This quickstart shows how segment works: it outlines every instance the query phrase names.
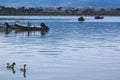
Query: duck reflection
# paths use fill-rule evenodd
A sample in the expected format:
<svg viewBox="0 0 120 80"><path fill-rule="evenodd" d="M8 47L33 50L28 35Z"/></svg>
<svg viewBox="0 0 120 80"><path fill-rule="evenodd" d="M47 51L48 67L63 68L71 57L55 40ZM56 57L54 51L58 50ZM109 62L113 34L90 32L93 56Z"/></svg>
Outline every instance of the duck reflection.
<svg viewBox="0 0 120 80"><path fill-rule="evenodd" d="M23 77L26 78L27 76L26 75L26 71L23 71Z"/></svg>
<svg viewBox="0 0 120 80"><path fill-rule="evenodd" d="M7 68L7 70L12 70L12 73L15 74L16 72L14 68Z"/></svg>
<svg viewBox="0 0 120 80"><path fill-rule="evenodd" d="M12 68L12 73L15 74L16 72L14 68Z"/></svg>

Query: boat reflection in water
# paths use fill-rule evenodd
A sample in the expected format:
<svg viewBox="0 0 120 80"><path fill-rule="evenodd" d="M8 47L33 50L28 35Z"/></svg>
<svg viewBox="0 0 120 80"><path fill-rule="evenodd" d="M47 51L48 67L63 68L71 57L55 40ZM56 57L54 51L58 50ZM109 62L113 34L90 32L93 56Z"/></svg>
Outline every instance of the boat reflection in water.
<svg viewBox="0 0 120 80"><path fill-rule="evenodd" d="M12 30L5 27L5 25L1 26L0 27L0 33L5 33L6 36L12 32Z"/></svg>
<svg viewBox="0 0 120 80"><path fill-rule="evenodd" d="M16 30L15 33L17 35L21 34L25 35L29 36L28 37L33 35L40 34L41 36L45 36L48 32L49 31L28 31Z"/></svg>

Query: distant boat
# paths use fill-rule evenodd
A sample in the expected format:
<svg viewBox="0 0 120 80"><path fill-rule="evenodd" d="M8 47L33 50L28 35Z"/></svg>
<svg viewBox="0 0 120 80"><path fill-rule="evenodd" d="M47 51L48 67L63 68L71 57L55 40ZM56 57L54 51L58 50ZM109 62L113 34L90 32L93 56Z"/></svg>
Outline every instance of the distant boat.
<svg viewBox="0 0 120 80"><path fill-rule="evenodd" d="M82 17L78 18L78 21L82 21L86 20Z"/></svg>
<svg viewBox="0 0 120 80"><path fill-rule="evenodd" d="M95 19L104 19L104 17L100 16L95 16Z"/></svg>

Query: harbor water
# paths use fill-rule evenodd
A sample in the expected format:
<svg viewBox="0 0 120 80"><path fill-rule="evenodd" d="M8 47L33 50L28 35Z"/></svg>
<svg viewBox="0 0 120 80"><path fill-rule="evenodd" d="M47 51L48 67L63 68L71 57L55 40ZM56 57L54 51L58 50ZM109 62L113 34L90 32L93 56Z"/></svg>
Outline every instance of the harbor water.
<svg viewBox="0 0 120 80"><path fill-rule="evenodd" d="M119 73L120 75L120 20L119 22L120 17L108 17L102 20L94 20L94 18L88 17L86 18L85 22L78 22L76 18L78 17L74 16L76 17L72 17L68 16L70 17L55 18L57 17L50 17L46 19L43 17L39 19L35 17L34 18L34 19L28 19L20 20L21 23L26 24L28 21L35 25L40 25L41 22L44 22L50 29L47 33L43 34L40 32L18 32L12 31L6 34L6 32L2 31L0 33L0 80L119 80L120 78ZM7 62L11 63L16 62L15 71L14 73L13 70L9 70L5 67ZM27 65L26 69L27 68L26 72L19 71L20 65L24 65L23 64ZM6 22L6 21L10 24L14 24L16 20L7 20L3 19L5 20L0 20L0 23ZM18 19L21 17L17 18Z"/></svg>

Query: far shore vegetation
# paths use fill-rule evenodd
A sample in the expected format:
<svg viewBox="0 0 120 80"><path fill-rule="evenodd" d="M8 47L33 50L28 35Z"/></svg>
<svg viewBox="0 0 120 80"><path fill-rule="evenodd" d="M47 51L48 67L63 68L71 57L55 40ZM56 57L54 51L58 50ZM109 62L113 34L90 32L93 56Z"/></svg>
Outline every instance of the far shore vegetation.
<svg viewBox="0 0 120 80"><path fill-rule="evenodd" d="M120 16L120 8L89 8L91 7L85 8L80 8L64 7L59 7L55 8L51 7L45 8L42 7L32 8L21 7L17 8L12 7L0 6L0 16L9 16L7 15L12 16L25 16L29 15L38 16L42 15L46 16L44 15L49 16L60 16L58 15L65 16L92 16L96 15L111 16Z"/></svg>

